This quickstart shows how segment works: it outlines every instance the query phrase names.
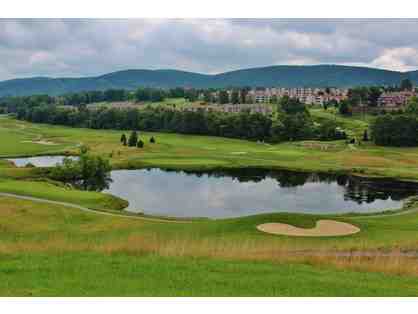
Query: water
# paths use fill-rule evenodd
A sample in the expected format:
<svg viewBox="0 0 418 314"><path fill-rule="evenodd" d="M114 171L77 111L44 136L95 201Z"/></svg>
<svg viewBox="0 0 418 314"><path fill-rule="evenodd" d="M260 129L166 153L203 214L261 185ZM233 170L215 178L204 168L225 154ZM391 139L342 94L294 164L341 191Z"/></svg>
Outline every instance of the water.
<svg viewBox="0 0 418 314"><path fill-rule="evenodd" d="M418 187L403 183L384 181L371 181L343 175L328 175L285 171L245 170L223 172L199 173L166 171L158 169L150 170L120 170L112 171L111 176L113 181L105 192L121 197L129 201L128 211L137 212L153 215L162 215L174 217L203 217L218 218L235 217L274 212L286 212L319 214L356 212L360 213L375 212L387 209L395 209L401 207L403 199L417 193Z"/></svg>
<svg viewBox="0 0 418 314"><path fill-rule="evenodd" d="M6 160L12 161L17 167L24 167L29 164L31 164L35 166L36 167L52 167L56 165L57 164L61 164L63 160L66 156L37 156L35 157L19 158L9 159ZM70 156L71 159L76 160L79 158L75 156Z"/></svg>

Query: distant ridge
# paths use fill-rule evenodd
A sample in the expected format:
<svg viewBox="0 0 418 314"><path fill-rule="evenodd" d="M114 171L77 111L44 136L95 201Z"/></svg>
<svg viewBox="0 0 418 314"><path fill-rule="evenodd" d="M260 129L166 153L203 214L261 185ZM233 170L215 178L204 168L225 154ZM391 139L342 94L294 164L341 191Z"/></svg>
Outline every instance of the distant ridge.
<svg viewBox="0 0 418 314"><path fill-rule="evenodd" d="M256 86L270 87L274 86L289 87L345 87L379 85L393 85L398 84L402 78L410 78L416 85L418 81L418 71L400 72L373 68L335 65L313 65L309 66L285 65L280 65L238 70L212 75L176 70L158 70L134 69L114 72L94 77L64 78L37 77L0 81L0 96L18 96L40 94L60 95L66 93L93 90L102 90L113 88L135 89L140 86L168 88L177 87L195 87L193 88Z"/></svg>

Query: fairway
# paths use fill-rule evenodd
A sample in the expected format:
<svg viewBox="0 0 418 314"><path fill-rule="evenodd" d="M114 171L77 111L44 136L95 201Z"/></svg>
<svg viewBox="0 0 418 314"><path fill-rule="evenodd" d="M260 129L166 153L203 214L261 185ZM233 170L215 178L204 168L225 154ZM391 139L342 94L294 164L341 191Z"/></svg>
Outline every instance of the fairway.
<svg viewBox="0 0 418 314"><path fill-rule="evenodd" d="M398 179L418 181L418 148L405 148L379 147L367 142L353 148L342 141L324 142L315 141L289 142L277 144L260 143L242 140L217 137L173 134L169 133L155 133L140 132L139 137L144 140L146 146L142 149L123 146L120 142L120 137L123 132L127 134L131 131L96 130L37 124L19 121L4 116L0 117L1 137L7 145L0 147L0 157L10 157L49 154L77 154L79 144L88 145L93 153L109 158L113 168L130 169L152 167L160 167L174 169L195 169L200 170L230 168L256 167L269 169L276 168L295 170L335 172L346 172L361 175L390 177ZM22 138L40 138L44 140L62 144L54 146L31 143L23 143ZM157 139L155 144L148 143L152 135ZM352 132L356 132L357 123L354 119Z"/></svg>

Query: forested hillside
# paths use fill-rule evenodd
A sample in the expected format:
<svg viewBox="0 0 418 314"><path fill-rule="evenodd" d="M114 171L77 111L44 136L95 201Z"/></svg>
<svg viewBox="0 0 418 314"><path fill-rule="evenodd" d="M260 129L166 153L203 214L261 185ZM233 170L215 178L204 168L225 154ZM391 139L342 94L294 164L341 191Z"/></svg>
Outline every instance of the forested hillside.
<svg viewBox="0 0 418 314"><path fill-rule="evenodd" d="M356 67L332 65L302 66L287 66L283 65L246 69L210 75L174 70L130 70L115 72L95 77L67 78L55 78L41 77L9 80L0 82L0 96L17 96L39 94L59 95L64 93L95 90L103 90L111 88L135 89L139 86L167 88L178 87L192 87L196 88L257 86L268 87L272 86L291 87L345 87L379 85L394 85L399 83L402 78L409 77L414 83L418 83L418 71L406 72L407 73L362 67Z"/></svg>

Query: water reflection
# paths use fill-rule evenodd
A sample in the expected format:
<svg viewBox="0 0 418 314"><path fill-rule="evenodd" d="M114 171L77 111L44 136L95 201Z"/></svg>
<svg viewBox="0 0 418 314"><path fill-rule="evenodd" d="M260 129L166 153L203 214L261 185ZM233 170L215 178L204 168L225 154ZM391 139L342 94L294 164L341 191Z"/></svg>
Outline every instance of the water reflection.
<svg viewBox="0 0 418 314"><path fill-rule="evenodd" d="M66 156L37 156L33 157L15 158L6 159L12 162L18 167L24 167L30 164L36 167L53 167L57 164L61 164L63 160ZM71 156L67 158L70 158L74 160L76 160L79 158L76 156Z"/></svg>
<svg viewBox="0 0 418 314"><path fill-rule="evenodd" d="M216 218L244 216L253 214L282 211L293 212L319 213L370 212L401 207L402 199L417 193L418 188L408 183L393 182L385 180L367 180L345 175L337 175L253 169L246 169L222 171L200 172L183 171L181 172L152 169L150 170L122 170L112 171L111 176L113 180L107 192L122 197L130 202L128 210L133 211L142 211L148 214L182 217L207 217Z"/></svg>

